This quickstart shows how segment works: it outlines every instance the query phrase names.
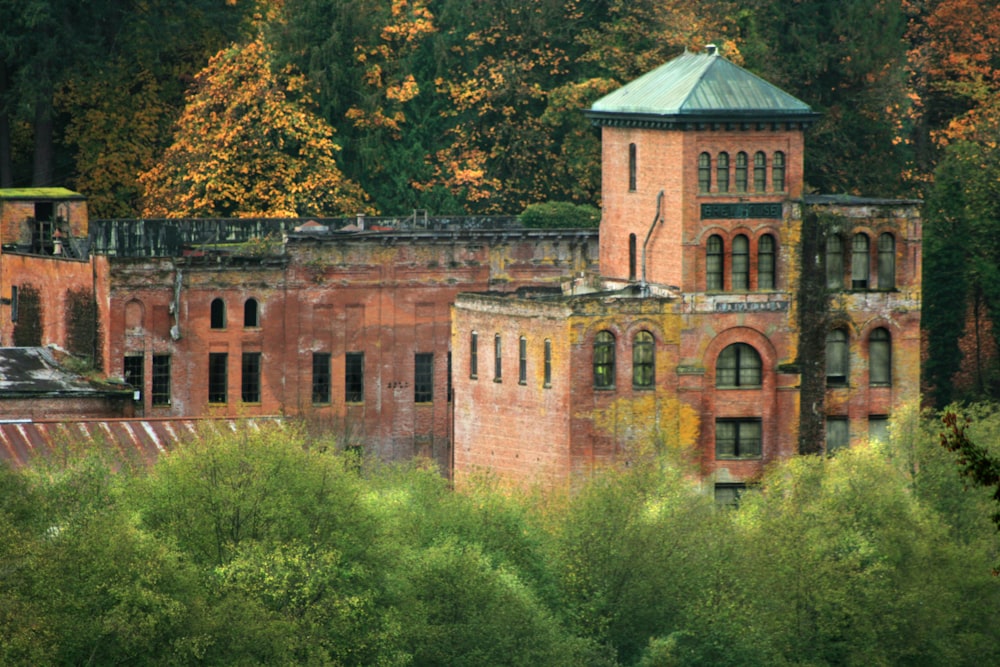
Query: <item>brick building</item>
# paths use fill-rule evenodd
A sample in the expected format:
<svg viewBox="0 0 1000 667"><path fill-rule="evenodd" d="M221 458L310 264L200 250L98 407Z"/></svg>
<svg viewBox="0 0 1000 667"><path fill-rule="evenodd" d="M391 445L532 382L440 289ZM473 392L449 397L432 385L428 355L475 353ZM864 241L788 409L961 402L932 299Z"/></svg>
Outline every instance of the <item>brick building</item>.
<svg viewBox="0 0 1000 667"><path fill-rule="evenodd" d="M919 398L920 220L917 201L803 194L804 133L817 117L807 105L724 59L710 47L704 54L687 53L597 101L587 113L602 132L603 213L600 227L600 275L572 282L563 293L460 294L455 304L452 329L455 399L455 474L459 478L485 467L516 481L566 482L572 475L631 455L648 443L692 449L703 477L725 497L759 474L766 462L802 453L827 451L883 433L894 408Z"/></svg>

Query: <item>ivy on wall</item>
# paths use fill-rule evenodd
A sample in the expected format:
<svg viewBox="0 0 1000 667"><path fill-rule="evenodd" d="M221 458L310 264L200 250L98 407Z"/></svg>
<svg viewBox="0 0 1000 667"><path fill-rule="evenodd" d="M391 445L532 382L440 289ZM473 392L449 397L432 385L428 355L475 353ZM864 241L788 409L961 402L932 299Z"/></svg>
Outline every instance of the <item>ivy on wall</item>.
<svg viewBox="0 0 1000 667"><path fill-rule="evenodd" d="M42 341L43 326L41 301L39 292L32 284L24 284L19 287L16 306L17 310L17 319L14 325L13 334L14 346L21 347L40 346Z"/></svg>
<svg viewBox="0 0 1000 667"><path fill-rule="evenodd" d="M95 354L99 337L99 325L96 305L92 291L85 289L67 291L65 301L65 316L67 336L67 350L77 356L92 361L100 356Z"/></svg>

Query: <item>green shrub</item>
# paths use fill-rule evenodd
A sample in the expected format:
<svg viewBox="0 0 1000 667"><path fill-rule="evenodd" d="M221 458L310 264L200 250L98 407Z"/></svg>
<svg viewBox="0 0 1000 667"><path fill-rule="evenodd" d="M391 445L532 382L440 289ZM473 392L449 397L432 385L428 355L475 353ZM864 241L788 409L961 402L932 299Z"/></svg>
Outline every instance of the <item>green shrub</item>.
<svg viewBox="0 0 1000 667"><path fill-rule="evenodd" d="M596 228L600 221L600 209L589 205L579 205L568 202L545 202L530 205L520 214L520 221L525 227L530 228L552 229L557 228Z"/></svg>

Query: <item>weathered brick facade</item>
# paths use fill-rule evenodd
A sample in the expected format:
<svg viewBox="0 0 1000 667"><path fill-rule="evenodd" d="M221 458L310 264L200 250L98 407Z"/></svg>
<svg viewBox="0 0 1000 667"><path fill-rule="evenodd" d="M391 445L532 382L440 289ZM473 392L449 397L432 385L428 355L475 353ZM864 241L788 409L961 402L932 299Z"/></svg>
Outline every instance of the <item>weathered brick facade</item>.
<svg viewBox="0 0 1000 667"><path fill-rule="evenodd" d="M707 482L717 488L751 482L770 461L844 446L883 435L887 418L903 403L919 401L920 232L919 201L803 195L804 134L816 116L805 106L712 53L686 55L595 103L590 115L603 131L603 208L600 243L600 276L574 284L557 297L459 295L454 311L452 345L459 369L469 364L471 335L478 335L480 366L490 356L494 335L504 339L503 366L518 364L516 341L525 338L530 368L537 368L546 343L553 351L552 383L495 381L455 373L455 476L460 480L486 467L520 483L566 483L577 473L634 456L649 446L686 449ZM650 382L649 349L656 357Z"/></svg>

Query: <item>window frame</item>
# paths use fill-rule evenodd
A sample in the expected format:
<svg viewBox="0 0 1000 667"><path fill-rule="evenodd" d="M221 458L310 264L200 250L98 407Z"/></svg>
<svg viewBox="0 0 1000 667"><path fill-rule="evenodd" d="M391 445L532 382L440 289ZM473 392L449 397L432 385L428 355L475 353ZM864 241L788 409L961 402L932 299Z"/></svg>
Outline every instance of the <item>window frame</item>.
<svg viewBox="0 0 1000 667"><path fill-rule="evenodd" d="M262 394L262 352L244 351L241 356L241 402L245 403L256 404L261 402Z"/></svg>
<svg viewBox="0 0 1000 667"><path fill-rule="evenodd" d="M171 355L167 354L154 354L152 356L150 397L152 406L167 406L171 404Z"/></svg>
<svg viewBox="0 0 1000 667"><path fill-rule="evenodd" d="M850 424L847 416L837 415L832 416L827 416L825 420L824 445L825 451L829 455L839 450L850 448Z"/></svg>
<svg viewBox="0 0 1000 667"><path fill-rule="evenodd" d="M868 338L869 354L869 386L876 387L885 387L892 386L892 335L886 327L876 327L870 333ZM881 358L876 360L876 353Z"/></svg>
<svg viewBox="0 0 1000 667"><path fill-rule="evenodd" d="M744 151L739 151L736 156L735 167L735 188L737 193L746 193L748 188L748 154Z"/></svg>
<svg viewBox="0 0 1000 667"><path fill-rule="evenodd" d="M414 354L414 402L420 404L432 403L434 399L434 352L419 352Z"/></svg>
<svg viewBox="0 0 1000 667"><path fill-rule="evenodd" d="M650 389L655 387L655 338L649 330L640 330L633 336L632 363L632 376L633 388L640 389Z"/></svg>
<svg viewBox="0 0 1000 667"><path fill-rule="evenodd" d="M351 351L345 353L344 394L344 399L345 403L359 404L365 402L364 389L365 381L364 370L365 354L361 351Z"/></svg>
<svg viewBox="0 0 1000 667"><path fill-rule="evenodd" d="M717 234L713 234L706 240L706 291L723 291L725 287L725 261L724 256L725 248L725 244L721 235Z"/></svg>
<svg viewBox="0 0 1000 667"><path fill-rule="evenodd" d="M838 327L827 332L825 347L825 369L826 387L844 387L849 386L850 370L850 338L846 329ZM843 372L833 372L838 370Z"/></svg>
<svg viewBox="0 0 1000 667"><path fill-rule="evenodd" d="M502 382L502 340L501 336L498 332L494 338L494 382Z"/></svg>
<svg viewBox="0 0 1000 667"><path fill-rule="evenodd" d="M592 350L593 356L593 385L595 389L604 390L613 389L615 385L615 354L616 338L610 330L601 330L595 334Z"/></svg>
<svg viewBox="0 0 1000 667"><path fill-rule="evenodd" d="M210 352L208 363L208 403L215 405L223 405L228 403L228 352Z"/></svg>
<svg viewBox="0 0 1000 667"><path fill-rule="evenodd" d="M550 339L544 339L543 344L543 387L547 388L551 387L552 373L552 347Z"/></svg>
<svg viewBox="0 0 1000 667"><path fill-rule="evenodd" d="M729 193L730 187L730 173L729 175L730 163L728 152L722 151L717 156L716 172L717 192L721 194L725 194Z"/></svg>
<svg viewBox="0 0 1000 667"><path fill-rule="evenodd" d="M732 238L731 247L732 258L731 263L731 289L734 291L745 291L750 289L750 245L749 238L744 234L738 234Z"/></svg>
<svg viewBox="0 0 1000 667"><path fill-rule="evenodd" d="M715 371L715 387L719 389L760 389L763 384L763 359L754 346L744 342L736 342L726 346L716 358ZM730 376L733 383L725 382Z"/></svg>
<svg viewBox="0 0 1000 667"><path fill-rule="evenodd" d="M629 192L635 192L637 188L637 147L635 143L630 143L629 146L628 164L629 168L629 179L628 186Z"/></svg>
<svg viewBox="0 0 1000 667"><path fill-rule="evenodd" d="M469 375L470 379L478 379L478 332L475 331L470 332L469 353L469 365L470 371Z"/></svg>
<svg viewBox="0 0 1000 667"><path fill-rule="evenodd" d="M777 251L777 244L774 235L767 233L760 235L757 241L757 290L775 290L777 283L776 263Z"/></svg>
<svg viewBox="0 0 1000 667"><path fill-rule="evenodd" d="M519 372L518 381L520 385L527 385L527 340L523 335L519 339Z"/></svg>
<svg viewBox="0 0 1000 667"><path fill-rule="evenodd" d="M754 156L754 193L762 193L766 192L767 184L767 157L765 151L757 151Z"/></svg>
<svg viewBox="0 0 1000 667"><path fill-rule="evenodd" d="M828 290L843 290L845 282L844 278L845 274L844 261L844 240L839 234L832 234L825 239L824 259L826 268L826 286Z"/></svg>
<svg viewBox="0 0 1000 667"><path fill-rule="evenodd" d="M773 154L772 169L772 185L774 192L786 192L786 154L782 151L777 151Z"/></svg>
<svg viewBox="0 0 1000 667"><path fill-rule="evenodd" d="M895 236L888 231L879 235L877 242L877 285L878 289L887 291L894 290L896 286L896 247Z"/></svg>
<svg viewBox="0 0 1000 667"><path fill-rule="evenodd" d="M313 405L326 405L332 403L332 354L327 352L312 352L311 400Z"/></svg>
<svg viewBox="0 0 1000 667"><path fill-rule="evenodd" d="M763 446L763 432L762 419L758 417L737 417L735 418L717 418L715 422L715 448L716 460L756 460L762 458ZM728 436L726 440L720 439L720 434L727 432L730 426L733 427L731 440ZM756 439L752 436L756 430Z"/></svg>
<svg viewBox="0 0 1000 667"><path fill-rule="evenodd" d="M145 394L145 375L144 371L145 363L145 358L144 354L128 354L123 357L123 380L131 386L139 395L138 401L142 401Z"/></svg>
<svg viewBox="0 0 1000 667"><path fill-rule="evenodd" d="M699 194L707 194L711 192L712 181L711 174L711 155L707 152L703 152L699 154L698 171Z"/></svg>
<svg viewBox="0 0 1000 667"><path fill-rule="evenodd" d="M868 289L871 283L871 261L870 250L871 246L869 236L863 232L857 232L852 236L851 251L851 289L863 291Z"/></svg>

